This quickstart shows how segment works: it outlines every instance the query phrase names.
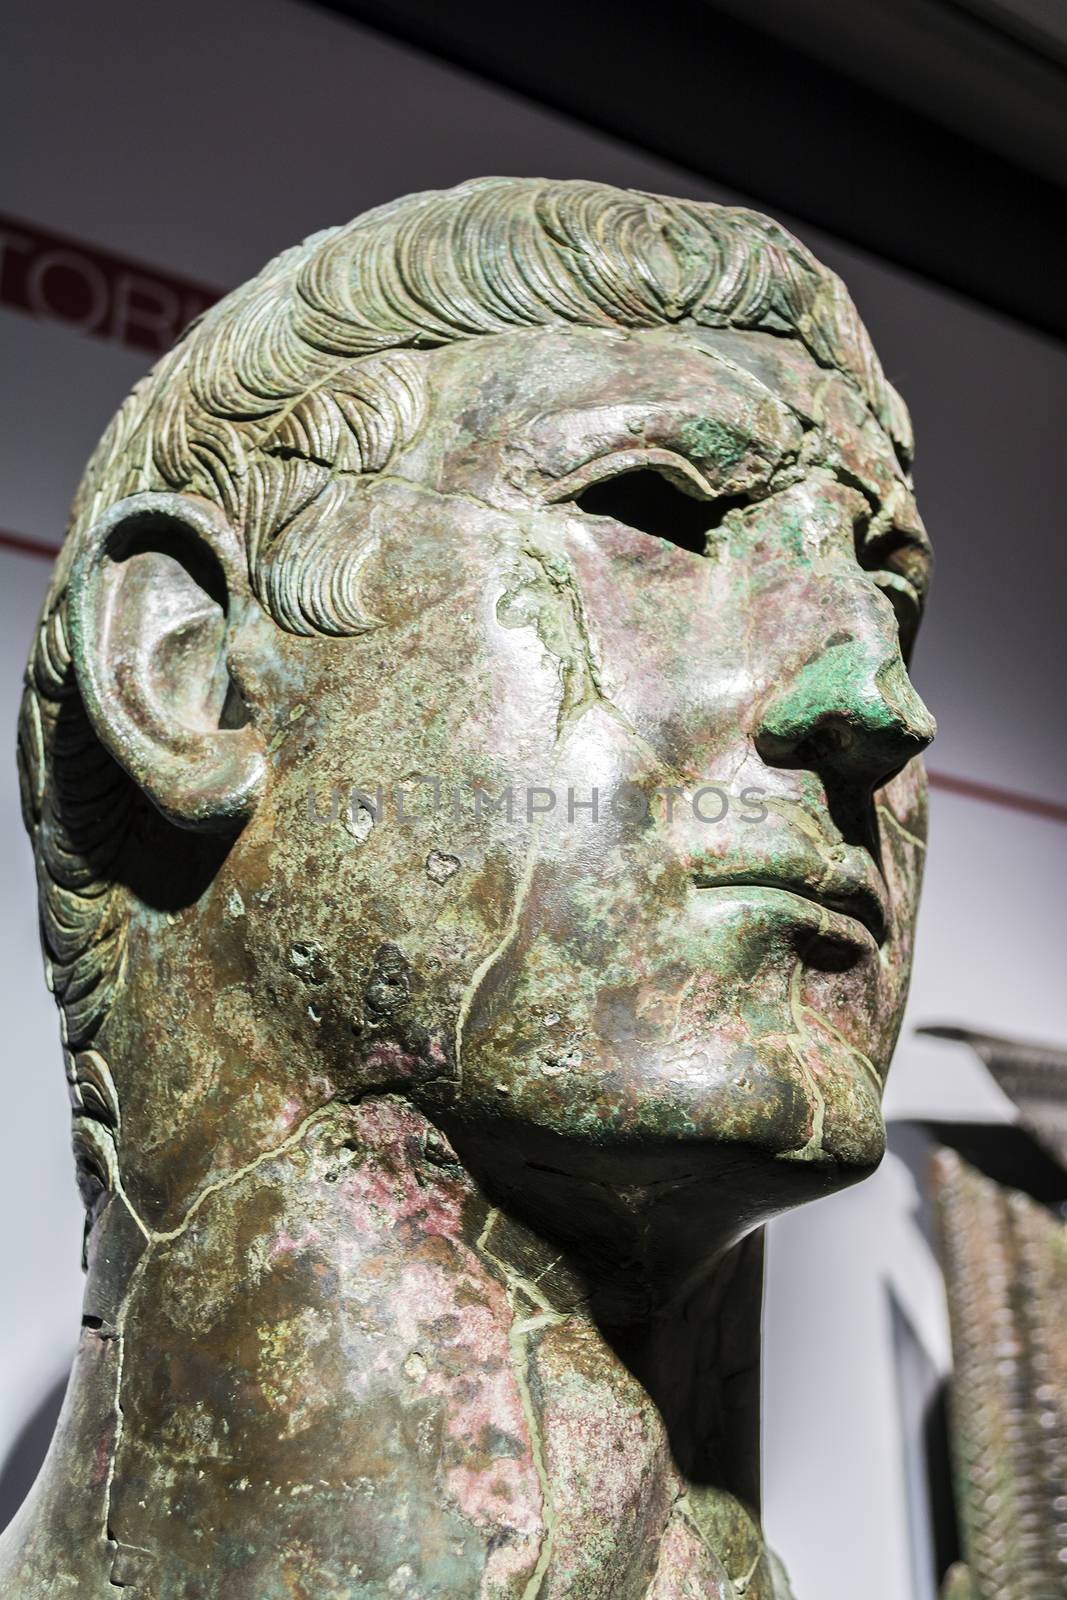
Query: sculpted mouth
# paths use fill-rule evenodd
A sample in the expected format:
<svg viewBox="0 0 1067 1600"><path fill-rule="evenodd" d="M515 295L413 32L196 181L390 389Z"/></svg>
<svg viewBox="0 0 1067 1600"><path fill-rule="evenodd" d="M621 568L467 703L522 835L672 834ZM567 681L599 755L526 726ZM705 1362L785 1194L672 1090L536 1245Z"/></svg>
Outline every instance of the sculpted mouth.
<svg viewBox="0 0 1067 1600"><path fill-rule="evenodd" d="M732 871L728 869L721 872L695 872L692 880L699 889L734 888L750 887L775 890L792 895L860 923L880 947L884 943L887 932L887 914L883 900L873 886L865 882L856 882L814 885L799 878L790 878L763 871Z"/></svg>

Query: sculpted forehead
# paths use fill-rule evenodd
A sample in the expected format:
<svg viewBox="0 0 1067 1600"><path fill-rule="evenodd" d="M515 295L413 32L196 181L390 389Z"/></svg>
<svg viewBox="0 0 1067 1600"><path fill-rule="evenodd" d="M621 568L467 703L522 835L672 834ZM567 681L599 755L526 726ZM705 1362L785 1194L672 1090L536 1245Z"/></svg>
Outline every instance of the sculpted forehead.
<svg viewBox="0 0 1067 1600"><path fill-rule="evenodd" d="M612 449L661 446L685 455L716 485L745 490L800 464L842 468L877 507L891 502L918 529L909 483L889 439L846 377L818 366L797 341L759 333L675 327L631 332L587 329L537 330L464 342L429 355L430 408L425 428L397 465L401 474L440 489L465 489L494 501L546 499L592 456Z"/></svg>

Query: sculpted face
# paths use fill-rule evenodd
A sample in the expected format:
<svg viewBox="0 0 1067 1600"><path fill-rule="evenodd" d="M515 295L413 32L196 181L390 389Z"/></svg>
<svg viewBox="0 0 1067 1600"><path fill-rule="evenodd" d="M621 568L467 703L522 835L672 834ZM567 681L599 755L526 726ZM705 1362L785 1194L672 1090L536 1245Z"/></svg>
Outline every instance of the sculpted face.
<svg viewBox="0 0 1067 1600"><path fill-rule="evenodd" d="M919 617L927 563L927 542L891 445L845 378L818 367L796 342L754 332L538 330L475 340L427 355L431 401L425 428L383 476L339 481L326 536L338 550L361 543L360 603L374 625L356 639L277 637L267 792L209 890L207 945L228 948L234 981L270 993L291 1096L401 1085L479 1150L504 1183L518 1161L616 1184L735 1172L740 1216L751 1166L760 1171L758 1212L864 1174L883 1151L880 1093L904 1006L924 841L924 782L916 757L934 730L903 663ZM208 1091L214 1127L247 1100L247 1085L217 1072ZM382 784L386 802L376 821L346 795Z"/></svg>
<svg viewBox="0 0 1067 1600"><path fill-rule="evenodd" d="M772 221L751 213L576 183L489 179L396 202L287 252L206 315L130 396L101 440L81 485L31 657L19 736L26 819L35 843L48 980L59 1003L87 1228L88 1279L79 1359L48 1468L0 1554L0 1589L6 1592L302 1593L581 1596L788 1593L759 1531L759 1327L764 1219L870 1172L884 1149L881 1093L905 1000L926 824L921 752L934 730L905 667L922 606L929 553L902 464L910 429L842 286Z"/></svg>

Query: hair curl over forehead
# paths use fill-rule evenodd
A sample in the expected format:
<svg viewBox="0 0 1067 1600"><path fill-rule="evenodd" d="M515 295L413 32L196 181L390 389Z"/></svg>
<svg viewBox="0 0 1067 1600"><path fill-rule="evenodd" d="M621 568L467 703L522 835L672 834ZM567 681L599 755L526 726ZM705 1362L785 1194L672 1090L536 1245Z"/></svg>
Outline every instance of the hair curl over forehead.
<svg viewBox="0 0 1067 1600"><path fill-rule="evenodd" d="M912 447L907 412L891 388L844 285L783 228L758 213L578 182L491 178L400 199L288 250L206 313L133 391L102 437L82 480L31 656L19 731L24 811L37 859L45 967L60 1009L82 1176L91 1192L114 1181L119 1108L106 1061L91 1045L123 977L127 895L116 876L135 798L130 782L97 742L81 704L66 639L66 573L81 536L116 501L141 491L172 490L200 495L222 507L243 541L253 590L280 626L296 633L356 633L365 623L355 589L360 553L326 546L330 487L338 472L379 472L418 428L424 404L424 365L415 353L463 340L529 328L577 326L638 329L679 323L759 330L799 340L818 364L845 375L906 460Z"/></svg>

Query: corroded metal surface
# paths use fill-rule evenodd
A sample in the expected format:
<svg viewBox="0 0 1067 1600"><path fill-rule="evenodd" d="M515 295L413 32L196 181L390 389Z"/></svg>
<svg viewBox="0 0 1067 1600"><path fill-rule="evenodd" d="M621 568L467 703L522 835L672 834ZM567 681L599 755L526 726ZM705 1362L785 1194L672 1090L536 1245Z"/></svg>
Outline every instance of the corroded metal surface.
<svg viewBox="0 0 1067 1600"><path fill-rule="evenodd" d="M935 1178L953 1337L952 1435L966 1569L954 1569L944 1591L947 1600L1050 1600L1067 1594L1067 1345L1067 1230L1057 1217L1022 1193L1010 1190L974 1170L954 1152L943 1149L935 1159Z"/></svg>
<svg viewBox="0 0 1067 1600"><path fill-rule="evenodd" d="M958 1564L946 1578L943 1600L1048 1600L1067 1595L1067 1251L1064 1205L1047 1206L976 1170L952 1150L944 1149L935 1158L934 1175L953 1340L952 1430L957 1498L966 1564ZM924 1034L968 1042L1018 1109L1032 1165L1044 1150L1059 1163L1042 1176L1044 1198L1067 1196L1067 1052L945 1025L922 1028Z"/></svg>
<svg viewBox="0 0 1067 1600"><path fill-rule="evenodd" d="M929 547L911 495L909 426L842 286L779 227L758 215L577 184L488 180L398 202L286 254L204 318L129 398L89 464L31 658L20 734L26 813L38 860L45 959L61 1013L88 1227L85 1331L65 1411L36 1492L0 1547L4 1595L135 1593L155 1600L362 1597L615 1600L787 1594L759 1527L758 1392L762 1222L868 1175L884 1150L880 1097L904 1004L926 830L921 753L934 727L905 670L925 591Z"/></svg>

